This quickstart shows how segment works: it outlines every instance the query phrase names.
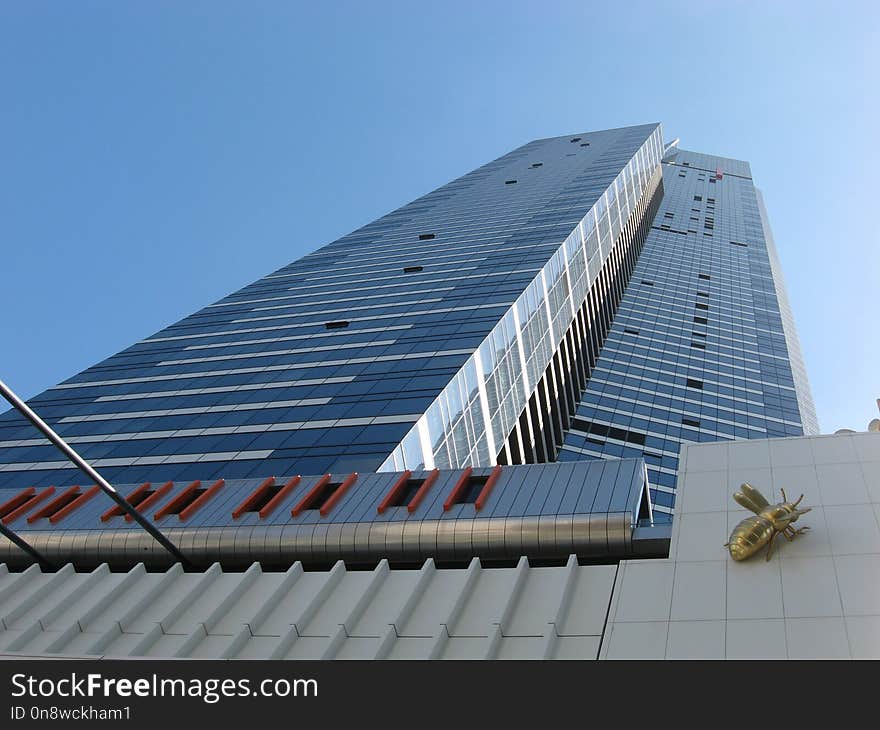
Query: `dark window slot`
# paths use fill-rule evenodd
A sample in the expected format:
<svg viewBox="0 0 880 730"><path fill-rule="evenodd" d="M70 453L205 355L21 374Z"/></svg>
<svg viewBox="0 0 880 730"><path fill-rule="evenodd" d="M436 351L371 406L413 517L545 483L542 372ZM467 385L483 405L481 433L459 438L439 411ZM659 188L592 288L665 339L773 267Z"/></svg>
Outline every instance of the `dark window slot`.
<svg viewBox="0 0 880 730"><path fill-rule="evenodd" d="M731 241L731 244L741 247L748 247L748 244L739 242Z"/></svg>
<svg viewBox="0 0 880 730"><path fill-rule="evenodd" d="M141 502L145 501L154 495L159 490L153 489L146 489L142 490L138 489L134 493L129 495L126 500L130 505L136 509L140 506ZM126 514L125 510L117 504L112 507L101 516L101 521L105 522L112 517L121 517Z"/></svg>
<svg viewBox="0 0 880 730"><path fill-rule="evenodd" d="M408 266L403 269L404 273L412 273L419 272L423 271L423 266Z"/></svg>
<svg viewBox="0 0 880 730"><path fill-rule="evenodd" d="M435 234L431 233L427 234L420 234L418 238L420 239L418 240L431 240L435 238Z"/></svg>
<svg viewBox="0 0 880 730"><path fill-rule="evenodd" d="M335 482L329 481L311 495L310 493L310 498L306 504L302 505L301 510L320 510L332 496L337 489L341 486L341 482Z"/></svg>
<svg viewBox="0 0 880 730"><path fill-rule="evenodd" d="M706 333L704 333L696 331L692 331L692 335L695 336L704 338L706 337Z"/></svg>
<svg viewBox="0 0 880 730"><path fill-rule="evenodd" d="M53 510L44 514L43 516L51 518L56 513L79 497L79 493L74 493L72 494L66 494L61 496L56 502Z"/></svg>
<svg viewBox="0 0 880 730"><path fill-rule="evenodd" d="M158 490L149 488L149 484L145 484L138 488L126 498L130 505L136 509L144 502L154 495ZM127 514L123 508L118 505L115 505L101 516L101 521L106 521L113 517L126 515Z"/></svg>
<svg viewBox="0 0 880 730"><path fill-rule="evenodd" d="M345 328L349 326L350 322L342 320L340 321L334 321L325 323L325 328L329 330L334 329L338 329Z"/></svg>
<svg viewBox="0 0 880 730"><path fill-rule="evenodd" d="M471 467L467 467L461 475L458 481L449 495L443 504L444 511L447 511L455 505L462 504L475 504L475 508L479 508L480 504L476 504L481 493L490 481L494 482L493 476L497 477L498 466L494 469L492 475L481 476L473 475Z"/></svg>
<svg viewBox="0 0 880 730"><path fill-rule="evenodd" d="M687 418L682 418L682 424L693 427L700 427L700 421L698 420Z"/></svg>
<svg viewBox="0 0 880 730"><path fill-rule="evenodd" d="M697 296L699 296L707 298L709 297L709 294L705 292L698 291L697 294Z"/></svg>
<svg viewBox="0 0 880 730"><path fill-rule="evenodd" d="M686 381L686 387L703 390L703 382L699 380L688 378Z"/></svg>
<svg viewBox="0 0 880 730"><path fill-rule="evenodd" d="M477 498L488 480L489 476L471 476L468 480L467 484L460 495L455 501L455 504L472 504L476 502Z"/></svg>
<svg viewBox="0 0 880 730"><path fill-rule="evenodd" d="M177 500L165 510L165 514L179 514L185 510L190 505L194 502L206 492L208 488L197 488L190 491L183 499Z"/></svg>
<svg viewBox="0 0 880 730"><path fill-rule="evenodd" d="M36 511L27 518L27 522L31 524L36 521L45 518L51 519L62 510L80 497L82 493L79 488L75 486L70 488L55 499Z"/></svg>
<svg viewBox="0 0 880 730"><path fill-rule="evenodd" d="M695 308L703 310L708 310L709 306L706 304L699 302L695 304Z"/></svg>
<svg viewBox="0 0 880 730"><path fill-rule="evenodd" d="M651 286L652 286L655 284L651 281L643 280L641 280L641 284Z"/></svg>
<svg viewBox="0 0 880 730"><path fill-rule="evenodd" d="M129 500L133 507L137 507L145 500L154 494L155 494L156 490L148 489L139 495L130 500ZM123 511L120 507L120 513Z"/></svg>
<svg viewBox="0 0 880 730"><path fill-rule="evenodd" d="M590 145L590 142L580 143L580 147L586 147Z"/></svg>
<svg viewBox="0 0 880 730"><path fill-rule="evenodd" d="M570 140L572 144L573 143L580 142L582 138L578 137L576 137Z"/></svg>
<svg viewBox="0 0 880 730"><path fill-rule="evenodd" d="M139 512L143 512L161 499L171 490L174 484L171 480L156 489L152 490L152 494L146 496L138 502L137 507ZM102 521L106 521L105 518L108 519L113 516L110 510L102 515ZM124 516L125 522L132 522L132 516L126 513ZM149 488L149 482L141 486ZM135 494L129 495L129 502L135 495Z"/></svg>
<svg viewBox="0 0 880 730"><path fill-rule="evenodd" d="M710 276L702 273L700 273L699 275L698 273L698 278L705 280L710 280L711 278Z"/></svg>
<svg viewBox="0 0 880 730"><path fill-rule="evenodd" d="M505 181L506 186L507 185L516 184L517 182L517 180L513 179L515 180L509 180Z"/></svg>
<svg viewBox="0 0 880 730"><path fill-rule="evenodd" d="M530 166L533 168L537 168L542 166L544 164L540 162L536 162L538 163L534 163Z"/></svg>
<svg viewBox="0 0 880 730"><path fill-rule="evenodd" d="M408 507L413 498L425 482L425 479L409 479L401 490L400 489L388 506L404 507Z"/></svg>
<svg viewBox="0 0 880 730"><path fill-rule="evenodd" d="M702 202L702 196L694 196L694 201Z"/></svg>
<svg viewBox="0 0 880 730"><path fill-rule="evenodd" d="M79 494L75 493L71 494L63 495L59 499L55 506L54 510L43 516L50 517L60 510L62 508L69 504L78 498Z"/></svg>
<svg viewBox="0 0 880 730"><path fill-rule="evenodd" d="M1 505L0 506L0 519L5 517L32 499L33 495L35 494L35 490L33 487L29 487Z"/></svg>
<svg viewBox="0 0 880 730"><path fill-rule="evenodd" d="M254 498L241 513L252 512L259 512L273 499L278 495L285 485L281 484L272 484Z"/></svg>
<svg viewBox="0 0 880 730"><path fill-rule="evenodd" d="M706 349L706 345L701 343L691 342L691 347L705 350Z"/></svg>
<svg viewBox="0 0 880 730"><path fill-rule="evenodd" d="M707 324L708 322L707 318L696 316L694 316L693 319L694 322L700 324Z"/></svg>
<svg viewBox="0 0 880 730"><path fill-rule="evenodd" d="M639 331L628 328L624 328L624 332L628 334L637 335L639 334Z"/></svg>

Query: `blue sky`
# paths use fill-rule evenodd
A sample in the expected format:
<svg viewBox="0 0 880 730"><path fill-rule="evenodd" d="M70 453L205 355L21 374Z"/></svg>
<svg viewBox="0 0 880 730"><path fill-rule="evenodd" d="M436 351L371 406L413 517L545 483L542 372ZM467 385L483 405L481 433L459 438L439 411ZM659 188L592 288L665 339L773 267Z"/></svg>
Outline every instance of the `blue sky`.
<svg viewBox="0 0 880 730"><path fill-rule="evenodd" d="M435 187L532 139L658 120L686 148L748 160L767 203L824 433L843 427L864 429L880 396L880 242L877 231L880 11L876 3L839 2L832 7L802 2L441 2L41 2L19 0L0 4L0 253L0 376L27 398L205 305Z"/></svg>

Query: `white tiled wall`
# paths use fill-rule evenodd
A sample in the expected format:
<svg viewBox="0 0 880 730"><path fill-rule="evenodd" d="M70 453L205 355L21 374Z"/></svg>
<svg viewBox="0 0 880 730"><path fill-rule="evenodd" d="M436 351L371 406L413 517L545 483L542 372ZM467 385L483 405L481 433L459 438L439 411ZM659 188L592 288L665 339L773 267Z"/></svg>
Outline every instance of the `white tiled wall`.
<svg viewBox="0 0 880 730"><path fill-rule="evenodd" d="M683 446L675 519L669 560L622 562L601 652L603 658L880 658L880 433L862 433ZM762 553L745 562L733 562L723 546L735 524L750 514L731 499L743 481L751 483L772 502L779 501L781 487L792 500L804 492L803 504L814 508L795 525L812 528L791 542L778 535L769 563Z"/></svg>

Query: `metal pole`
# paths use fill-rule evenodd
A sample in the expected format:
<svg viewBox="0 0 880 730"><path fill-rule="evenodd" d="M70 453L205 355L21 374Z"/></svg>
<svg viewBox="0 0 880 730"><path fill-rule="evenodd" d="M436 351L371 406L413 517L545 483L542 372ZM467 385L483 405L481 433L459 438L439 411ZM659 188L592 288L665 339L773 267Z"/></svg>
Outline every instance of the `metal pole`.
<svg viewBox="0 0 880 730"><path fill-rule="evenodd" d="M54 566L40 553L28 543L13 531L5 526L0 519L0 533L33 558L46 570L54 570Z"/></svg>
<svg viewBox="0 0 880 730"><path fill-rule="evenodd" d="M145 518L124 498L92 467L24 402L0 379L0 392L7 401L23 415L59 449L68 459L88 476L110 498L180 562L187 567L189 562L172 542L159 530Z"/></svg>

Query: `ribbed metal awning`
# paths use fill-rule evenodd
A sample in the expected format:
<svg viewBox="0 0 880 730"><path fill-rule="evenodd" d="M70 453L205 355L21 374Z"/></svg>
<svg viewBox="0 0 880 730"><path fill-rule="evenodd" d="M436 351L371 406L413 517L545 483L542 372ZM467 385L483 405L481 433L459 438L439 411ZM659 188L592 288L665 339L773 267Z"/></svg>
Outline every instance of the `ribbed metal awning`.
<svg viewBox="0 0 880 730"><path fill-rule="evenodd" d="M267 567L286 567L297 561L325 564L340 560L353 564L375 564L383 558L400 563L419 563L427 559L462 562L477 557L487 560L558 559L574 554L584 558L613 560L640 554L640 544L657 553L657 543L633 532L651 522L651 506L645 464L641 459L620 459L428 472L341 474L202 482L129 485L118 488L197 567L219 562L226 568L243 568L255 561ZM143 562L150 568L168 567L174 558L97 489L67 487L37 490L1 519L54 564L70 561L80 570L106 563L119 570ZM8 540L0 540L0 561L15 566L30 564L34 559ZM0 490L0 505L20 503L23 499L18 490Z"/></svg>

